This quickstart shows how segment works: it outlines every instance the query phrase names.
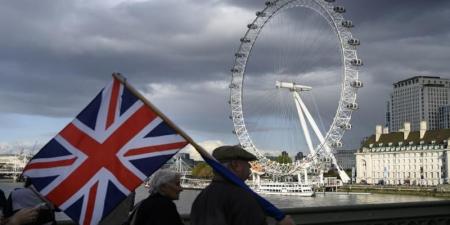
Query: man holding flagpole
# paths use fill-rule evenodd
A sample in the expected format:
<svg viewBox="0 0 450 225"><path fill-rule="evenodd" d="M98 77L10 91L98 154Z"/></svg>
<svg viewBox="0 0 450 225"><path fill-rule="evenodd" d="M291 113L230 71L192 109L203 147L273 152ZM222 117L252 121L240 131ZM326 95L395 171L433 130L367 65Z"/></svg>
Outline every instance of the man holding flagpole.
<svg viewBox="0 0 450 225"><path fill-rule="evenodd" d="M254 196L249 192L226 179L215 171L215 176L210 185L201 192L194 201L191 212L191 224L194 225L250 225L267 225L266 216L263 209ZM216 148L213 152L213 157L240 179L244 181L250 176L250 166L249 161L257 160L256 156L246 151L238 145L234 146L223 146ZM285 216L278 224L288 225L289 224L295 224L289 216Z"/></svg>

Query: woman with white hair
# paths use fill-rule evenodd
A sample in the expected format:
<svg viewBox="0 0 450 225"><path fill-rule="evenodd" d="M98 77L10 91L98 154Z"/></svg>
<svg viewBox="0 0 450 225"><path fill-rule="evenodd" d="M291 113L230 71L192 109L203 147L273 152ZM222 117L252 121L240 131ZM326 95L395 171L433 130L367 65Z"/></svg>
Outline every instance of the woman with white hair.
<svg viewBox="0 0 450 225"><path fill-rule="evenodd" d="M180 182L180 174L176 172L164 169L162 169L153 174L149 182L150 189L149 191L150 195L144 200L140 204L137 211L134 225L184 225L173 201L179 199L179 195L182 190Z"/></svg>

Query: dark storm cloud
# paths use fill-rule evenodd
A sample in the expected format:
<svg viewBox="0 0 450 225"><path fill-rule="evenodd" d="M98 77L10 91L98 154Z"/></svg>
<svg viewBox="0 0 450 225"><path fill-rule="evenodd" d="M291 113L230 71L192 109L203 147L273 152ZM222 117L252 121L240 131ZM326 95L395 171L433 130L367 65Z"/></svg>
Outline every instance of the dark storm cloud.
<svg viewBox="0 0 450 225"><path fill-rule="evenodd" d="M229 71L233 53L232 46L238 45L238 35L234 38L219 33L215 34L211 31L217 10L208 10L217 7L213 3L201 2L180 4L176 1L161 1L125 3L110 7L102 7L68 1L61 2L43 1L38 3L26 1L7 1L0 10L0 25L3 30L0 39L0 72L5 81L0 84L0 99L2 103L1 110L5 112L13 112L33 114L48 114L54 116L73 116L70 112L81 107L86 100L109 80L111 72L120 71L138 84L138 88L142 88L145 83L169 81L175 83L189 81L215 79L224 71Z"/></svg>
<svg viewBox="0 0 450 225"><path fill-rule="evenodd" d="M226 56L220 52L224 47L221 41L219 46L215 46L210 42L195 42L196 35L205 27L208 21L201 21L214 15L208 15L207 5L186 7L171 1L123 4L111 9L93 9L75 4L67 6L65 2L53 6L53 2L47 2L50 10L49 16L39 10L35 12L20 11L27 6L15 5L2 9L16 12L11 24L5 24L12 19L6 19L9 13L2 13L3 28L8 35L2 36L2 58L21 64L21 67L32 68L36 71L40 70L46 73L58 74L62 76L83 76L91 78L100 74L110 73L112 69L117 69L134 75L146 70L147 76L153 74L156 81L163 75L184 79L185 75L181 72L187 70L195 70L189 65L204 63L202 69L206 72L213 73ZM194 16L189 16L189 12L201 12ZM206 54L210 57L200 57ZM195 75L189 78L195 80Z"/></svg>
<svg viewBox="0 0 450 225"><path fill-rule="evenodd" d="M114 5L99 1L30 1L3 1L0 10L0 26L2 30L0 37L0 113L11 113L72 117L109 81L111 72L118 71L127 76L131 83L151 97L155 98L158 105L185 128L200 132L230 133L229 109L227 104L229 72L233 62L233 55L239 44L238 39L244 34L246 25L253 20L255 12L264 8L264 1L259 0L241 1L234 0L212 1L179 1L175 0L127 2ZM366 83L359 93L360 110L355 113L352 121L354 129L346 135L348 143L357 144L363 136L373 133L373 125L384 123L385 102L393 82L417 75L435 75L450 78L450 30L450 2L445 0L401 0L397 1L379 0L339 0L334 4L346 6L347 11L344 16L354 22L353 35L361 40L362 44L357 51L365 64L360 73L360 78ZM255 55L250 60L255 73L270 67L270 47L275 46L276 41L266 41L263 45L255 46ZM320 51L313 57L302 58L302 65L309 65L312 69L301 72L319 71L325 68L334 70L336 65L328 66L336 59ZM326 106L324 114L333 114L335 108ZM303 26L304 32L308 34L312 32L308 26ZM165 96L160 95L165 89L169 90Z"/></svg>

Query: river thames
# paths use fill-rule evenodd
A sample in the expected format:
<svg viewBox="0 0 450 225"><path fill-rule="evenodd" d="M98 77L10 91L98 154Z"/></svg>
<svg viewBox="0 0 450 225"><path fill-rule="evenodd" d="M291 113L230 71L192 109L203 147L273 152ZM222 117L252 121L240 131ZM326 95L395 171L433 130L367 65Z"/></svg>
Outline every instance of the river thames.
<svg viewBox="0 0 450 225"><path fill-rule="evenodd" d="M328 192L326 193L316 193L315 197L284 196L276 195L268 195L264 197L279 208L315 207L322 206L342 206L347 205L370 204L395 203L406 202L433 201L448 200L444 198L417 196L383 194L349 193L351 194L336 192L332 193ZM179 200L175 201L180 214L188 214L190 211L192 203L200 191L198 190L184 190L181 194ZM15 183L8 180L0 180L0 188L8 195L10 191L15 188L22 187L24 183ZM136 191L136 202L137 202L147 197L148 193L146 187L140 186ZM68 219L65 215L61 214L56 217L62 220Z"/></svg>

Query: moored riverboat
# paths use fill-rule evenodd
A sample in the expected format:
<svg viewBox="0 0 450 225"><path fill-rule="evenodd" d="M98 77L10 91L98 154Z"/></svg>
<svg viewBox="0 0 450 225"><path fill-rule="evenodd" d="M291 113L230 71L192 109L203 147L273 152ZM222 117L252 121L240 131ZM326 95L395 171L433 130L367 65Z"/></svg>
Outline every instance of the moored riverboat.
<svg viewBox="0 0 450 225"><path fill-rule="evenodd" d="M316 195L312 187L312 185L304 184L296 182L269 182L265 181L267 182L261 182L258 184L252 187L257 193L263 194L286 195L291 195L309 197Z"/></svg>

